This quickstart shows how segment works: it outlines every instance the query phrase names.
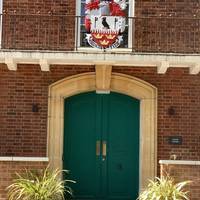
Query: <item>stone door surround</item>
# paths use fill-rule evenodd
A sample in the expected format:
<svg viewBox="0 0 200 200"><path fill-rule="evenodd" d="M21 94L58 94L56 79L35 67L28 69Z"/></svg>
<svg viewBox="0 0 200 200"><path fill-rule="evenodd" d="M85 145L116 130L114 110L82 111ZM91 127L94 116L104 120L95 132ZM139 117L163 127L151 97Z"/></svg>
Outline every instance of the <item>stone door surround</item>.
<svg viewBox="0 0 200 200"><path fill-rule="evenodd" d="M63 140L64 124L64 99L77 94L86 92L95 91L98 93L108 93L111 91L131 96L140 100L140 191L144 188L150 178L153 178L157 172L157 89L152 85L144 81L134 77L119 73L112 73L112 66L103 64L99 64L95 66L96 70L95 72L83 73L68 77L49 86L48 113L48 146L47 153L50 161L50 165L54 168L58 168L62 169Z"/></svg>

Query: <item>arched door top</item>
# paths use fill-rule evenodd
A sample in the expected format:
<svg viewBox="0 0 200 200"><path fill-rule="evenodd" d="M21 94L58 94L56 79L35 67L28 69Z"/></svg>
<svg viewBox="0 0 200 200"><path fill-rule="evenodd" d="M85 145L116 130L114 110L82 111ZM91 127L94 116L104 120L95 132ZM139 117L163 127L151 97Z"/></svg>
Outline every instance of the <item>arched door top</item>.
<svg viewBox="0 0 200 200"><path fill-rule="evenodd" d="M140 168L140 190L148 183L148 179L152 178L156 175L157 159L157 89L152 85L144 81L137 78L119 73L112 73L110 80L110 90L116 92L124 94L136 98L140 100ZM64 103L64 99L70 96L77 94L96 90L96 75L94 71L90 73L85 73L69 77L68 77L53 84L49 86L49 97L48 140L48 154L50 161L50 165L55 168L62 168L63 140L64 115L63 113Z"/></svg>

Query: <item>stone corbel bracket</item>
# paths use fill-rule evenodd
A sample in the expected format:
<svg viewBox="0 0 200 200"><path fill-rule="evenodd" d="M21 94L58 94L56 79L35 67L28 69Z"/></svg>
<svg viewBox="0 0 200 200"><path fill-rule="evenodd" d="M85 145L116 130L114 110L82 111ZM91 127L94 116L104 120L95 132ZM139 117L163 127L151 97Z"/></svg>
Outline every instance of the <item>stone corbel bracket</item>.
<svg viewBox="0 0 200 200"><path fill-rule="evenodd" d="M39 62L41 69L41 71L50 71L50 66L47 60L48 59L40 59Z"/></svg>
<svg viewBox="0 0 200 200"><path fill-rule="evenodd" d="M111 75L112 71L112 65L101 64L97 64L95 65L96 77L96 93L98 93L109 94L110 92Z"/></svg>
<svg viewBox="0 0 200 200"><path fill-rule="evenodd" d="M159 64L161 65L158 65L157 69L157 73L160 74L165 74L167 70L169 67L170 66L168 61L163 61Z"/></svg>
<svg viewBox="0 0 200 200"><path fill-rule="evenodd" d="M10 57L6 57L5 60L5 64L7 65L8 69L12 71L16 71L17 69L17 64L15 60L14 59Z"/></svg>

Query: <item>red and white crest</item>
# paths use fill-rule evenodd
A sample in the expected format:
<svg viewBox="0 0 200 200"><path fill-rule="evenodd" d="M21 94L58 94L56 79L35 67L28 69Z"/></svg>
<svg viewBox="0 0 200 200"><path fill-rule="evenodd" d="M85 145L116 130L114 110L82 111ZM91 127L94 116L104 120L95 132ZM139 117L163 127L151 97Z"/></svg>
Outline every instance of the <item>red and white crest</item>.
<svg viewBox="0 0 200 200"><path fill-rule="evenodd" d="M87 33L86 39L91 46L94 47L102 49L109 49L116 48L122 43L123 39L122 33L124 32L125 28L125 14L124 10L126 9L126 1L124 0L86 0L86 9L85 26Z"/></svg>

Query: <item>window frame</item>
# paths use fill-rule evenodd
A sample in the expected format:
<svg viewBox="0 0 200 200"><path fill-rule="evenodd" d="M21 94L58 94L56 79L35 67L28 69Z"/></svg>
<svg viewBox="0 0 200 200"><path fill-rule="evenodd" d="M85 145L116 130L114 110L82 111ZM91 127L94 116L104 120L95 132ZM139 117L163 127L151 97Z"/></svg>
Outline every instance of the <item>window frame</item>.
<svg viewBox="0 0 200 200"><path fill-rule="evenodd" d="M3 24L3 0L0 0L0 12L1 16L0 21L0 48L2 48L2 36L3 30L2 32Z"/></svg>
<svg viewBox="0 0 200 200"><path fill-rule="evenodd" d="M89 47L84 47L80 45L81 41L80 40L81 22L81 17L80 19L81 13L81 4L83 0L76 0L76 15L77 17L75 27L76 27L75 30L76 34L75 32L76 41L75 44L76 49L85 50L90 50L95 48ZM133 18L132 19L132 20L128 20L128 48L120 48L112 49L113 52L113 50L118 51L131 51L132 49L132 44L133 40L132 35L133 35L132 33L134 26L133 28L132 23ZM128 13L129 13L128 17L132 17L136 16L135 15L135 0L129 0L129 9ZM97 48L96 50L98 50Z"/></svg>

